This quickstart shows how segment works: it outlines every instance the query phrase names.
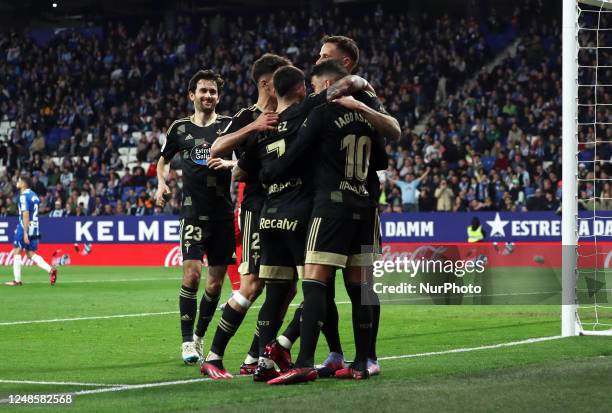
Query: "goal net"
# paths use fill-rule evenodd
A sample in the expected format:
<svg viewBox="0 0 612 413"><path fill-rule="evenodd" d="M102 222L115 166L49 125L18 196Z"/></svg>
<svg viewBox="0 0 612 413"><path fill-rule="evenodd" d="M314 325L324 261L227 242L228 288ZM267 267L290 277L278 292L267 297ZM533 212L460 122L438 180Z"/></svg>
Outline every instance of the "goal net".
<svg viewBox="0 0 612 413"><path fill-rule="evenodd" d="M562 335L612 335L612 267L612 208L612 0L563 0L563 153L562 158L563 180L562 219L563 289L562 316Z"/></svg>

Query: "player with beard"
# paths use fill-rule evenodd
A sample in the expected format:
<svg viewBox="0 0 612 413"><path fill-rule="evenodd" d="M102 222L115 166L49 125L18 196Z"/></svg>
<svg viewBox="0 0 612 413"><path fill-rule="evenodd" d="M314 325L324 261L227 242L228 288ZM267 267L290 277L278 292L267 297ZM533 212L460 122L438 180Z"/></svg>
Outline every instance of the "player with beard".
<svg viewBox="0 0 612 413"><path fill-rule="evenodd" d="M346 367L338 330L338 313L334 298L335 283L331 282L328 285L327 302L328 308L327 317L323 326L322 331L327 341L330 353L327 358L318 369L319 377L325 377L334 376L335 372ZM339 61L350 73L354 71L359 59L359 49L354 40L345 36L327 36L322 39L322 44L317 64L332 59ZM291 322L282 334L269 346L268 351L277 362L286 363L290 360L290 349L299 336L299 326L302 309L301 305L296 311ZM374 290L368 289L368 303L372 306L373 320L371 350L368 362L368 368L370 375L379 375L380 369L376 354L376 342L380 317L380 306L378 298ZM371 168L368 173L367 186L371 196L374 232L380 235L380 221L378 211L378 203L380 196L380 183L376 170L386 169L386 165L382 163L376 168ZM386 116L386 122L381 123L378 130L384 136L390 139L399 139L401 132L398 121L388 114L378 99L372 94L376 106L368 105ZM366 114L368 108L353 100L341 99L338 103ZM350 272L363 271L354 267L349 267L343 270L345 279L349 278ZM374 248L377 252L381 252L380 237L377 237ZM368 276L371 280L371 268L367 269Z"/></svg>
<svg viewBox="0 0 612 413"><path fill-rule="evenodd" d="M231 199L230 195L231 169L234 164L230 159L210 158L210 146L230 123L231 118L217 114L215 110L219 100L219 92L224 82L217 74L209 70L200 70L189 80L188 95L194 106L194 115L175 121L169 128L157 167L158 186L155 198L159 206L163 206L170 191L166 183L167 167L175 155L179 153L183 175L183 195L181 211L180 242L183 259L183 278L179 298L180 319L182 340L182 358L185 364L193 364L202 358L202 339L216 309L227 266L234 262L234 231ZM197 292L199 288L204 252L207 256L208 266L205 287L196 328L194 332L197 309ZM267 129L265 120L259 120L253 128ZM246 129L239 133L249 133Z"/></svg>

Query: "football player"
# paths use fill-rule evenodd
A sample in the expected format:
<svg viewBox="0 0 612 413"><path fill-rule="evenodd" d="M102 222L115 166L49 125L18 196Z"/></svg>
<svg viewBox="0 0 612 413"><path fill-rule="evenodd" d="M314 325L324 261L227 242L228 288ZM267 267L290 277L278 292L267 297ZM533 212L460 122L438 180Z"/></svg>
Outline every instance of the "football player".
<svg viewBox="0 0 612 413"><path fill-rule="evenodd" d="M22 286L21 278L22 250L25 250L27 257L32 260L35 264L49 274L49 280L51 285L55 285L58 273L56 268L49 265L41 256L36 253L38 247L40 235L40 229L38 216L39 198L31 188L32 183L30 177L23 175L18 179L17 186L19 193L18 205L19 215L19 220L14 234L13 251L13 270L14 280L4 283L8 286Z"/></svg>

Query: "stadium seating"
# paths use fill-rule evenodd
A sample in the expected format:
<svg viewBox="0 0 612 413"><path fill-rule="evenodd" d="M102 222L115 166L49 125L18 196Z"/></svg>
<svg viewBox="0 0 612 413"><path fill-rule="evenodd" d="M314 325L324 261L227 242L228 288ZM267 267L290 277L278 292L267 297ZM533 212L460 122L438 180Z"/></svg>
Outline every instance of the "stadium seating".
<svg viewBox="0 0 612 413"><path fill-rule="evenodd" d="M556 151L560 146L560 61L559 26L530 8L523 7L493 23L462 15L387 13L381 8L374 17L358 13L349 7L340 16L330 12L306 20L296 12L283 12L282 19L295 35L288 36L281 25L244 26L247 37L224 32L212 33L198 24L212 16L195 16L168 33L163 22L151 20L132 28L127 35L122 20L112 20L94 29L100 35L101 62L90 59L96 38L87 35L92 28L64 30L37 45L27 30L12 35L0 34L0 53L6 55L9 47L18 48L21 54L9 64L33 75L18 79L5 60L0 61L2 72L10 74L4 94L0 94L0 164L14 179L19 170L33 171L35 152L50 154L42 168L45 182L64 172L75 174L74 165L77 156L106 162L102 184L114 172L121 181L122 200L131 186L130 177L136 167L142 167L146 174L153 159L148 154L153 139L162 144L170 122L192 111L189 100L182 98L189 75L198 68L198 61L220 72L227 81L218 111L230 115L255 100L256 92L248 73L251 62L264 52L290 53L295 64L308 70L314 62L322 33L345 34L354 37L362 49L357 72L371 81L388 111L400 121L403 131L400 141L388 142L388 153L394 164L380 176L382 186L381 211L401 211L401 189L393 183L411 173L418 179L429 165L431 172L420 184L430 189L421 192L420 205L435 205L435 190L442 179L447 181L453 194L455 210L473 208L462 198L469 189L458 185L465 176L481 204L490 195L493 209L528 210L527 199L548 180L547 190L556 192L561 174ZM52 103L41 92L31 99L22 93L36 78L33 62L52 48L60 48L70 53L55 57L45 95L57 97ZM118 42L133 44L131 61L111 47ZM89 180L91 197L97 193L91 170L83 180L73 177L78 190ZM380 31L356 31L353 27L370 27L374 18ZM146 196L154 197L155 177L150 177ZM226 47L217 50L206 45L214 39ZM591 153L584 145L580 158L588 160ZM72 165L62 165L65 155L72 157ZM506 53L510 44L518 45L514 53ZM230 25L242 16L227 16ZM167 208L164 213L177 213L176 207ZM177 205L181 197L180 190L174 195ZM477 185L486 185L488 189L477 191ZM34 137L42 132L45 142ZM170 179L177 179L181 174L174 172ZM152 65L151 54L160 62ZM274 13L268 19L280 19Z"/></svg>

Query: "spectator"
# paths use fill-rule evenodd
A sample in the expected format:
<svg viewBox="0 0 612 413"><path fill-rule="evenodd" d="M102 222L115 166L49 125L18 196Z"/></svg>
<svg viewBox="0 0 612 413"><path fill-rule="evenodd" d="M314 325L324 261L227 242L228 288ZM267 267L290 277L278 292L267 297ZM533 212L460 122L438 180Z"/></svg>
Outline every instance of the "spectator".
<svg viewBox="0 0 612 413"><path fill-rule="evenodd" d="M436 209L438 211L451 211L452 207L452 202L454 194L452 190L448 186L447 180L441 180L439 187L435 191L434 195L437 200Z"/></svg>
<svg viewBox="0 0 612 413"><path fill-rule="evenodd" d="M125 210L127 215L136 215L136 211L137 207L134 205L128 200L125 204Z"/></svg>
<svg viewBox="0 0 612 413"><path fill-rule="evenodd" d="M155 139L151 144L146 154L146 159L144 159L148 162L157 162L161 153L161 150L159 144Z"/></svg>
<svg viewBox="0 0 612 413"><path fill-rule="evenodd" d="M57 199L54 204L54 209L49 213L49 217L58 218L59 218L63 217L67 215L65 210L62 207L62 201L59 199Z"/></svg>
<svg viewBox="0 0 612 413"><path fill-rule="evenodd" d="M61 185L65 188L69 187L73 179L73 175L72 172L65 168L59 178Z"/></svg>
<svg viewBox="0 0 612 413"><path fill-rule="evenodd" d="M11 198L7 198L6 201L6 211L7 215L11 216L15 216L18 215L18 209L17 205L13 202Z"/></svg>
<svg viewBox="0 0 612 413"><path fill-rule="evenodd" d="M143 216L145 215L147 211L146 209L144 196L142 196L138 198L136 207L134 213L135 216Z"/></svg>
<svg viewBox="0 0 612 413"><path fill-rule="evenodd" d="M140 187L145 186L147 182L147 178L145 174L144 170L141 166L137 166L133 168L133 173L131 181L131 184L135 186Z"/></svg>
<svg viewBox="0 0 612 413"><path fill-rule="evenodd" d="M418 203L419 201L419 212L428 212L435 211L436 207L436 201L434 197L431 192L430 188L427 186L422 186L420 190L419 198Z"/></svg>
<svg viewBox="0 0 612 413"><path fill-rule="evenodd" d="M528 210L535 211L539 211L544 209L546 204L546 200L542 192L542 188L537 188L534 193L532 197L527 200L527 206Z"/></svg>
<svg viewBox="0 0 612 413"><path fill-rule="evenodd" d="M103 206L103 210L101 214L101 215L105 216L109 216L114 215L114 213L113 208L111 204L107 204Z"/></svg>
<svg viewBox="0 0 612 413"><path fill-rule="evenodd" d="M421 181L430 171L429 167L422 176L414 180L414 176L411 172L405 176L405 181L401 181L397 180L393 181L396 186L401 190L402 208L402 212L418 212L418 200L417 191Z"/></svg>
<svg viewBox="0 0 612 413"><path fill-rule="evenodd" d="M75 209L74 214L73 212L72 216L81 217L86 216L86 214L84 210L83 205L82 203L79 203Z"/></svg>
<svg viewBox="0 0 612 413"><path fill-rule="evenodd" d="M280 14L272 13L269 19L249 20L242 15L192 16L169 31L161 20L147 22L120 36L120 42L129 46L128 53L116 53L118 25L115 17L101 36L89 36L76 29L61 30L46 44L36 45L27 31L0 35L0 52L8 57L0 63L4 87L0 96L0 119L16 122L0 148L0 167L7 169L7 179L0 178L0 196L9 214L15 209L16 189L9 178L22 169L36 173L41 184L46 187L45 201L52 204L59 198L75 214L79 196L84 189L91 200L80 209L91 210L98 195L103 203L113 203L128 194L131 186L145 187L155 180L154 164L169 124L193 110L182 89L198 60L211 63L227 80L218 111L228 115L254 102L257 90L248 79L247 67L264 51L285 51L299 67L309 68L321 34L331 27L354 36L361 48L359 73L372 82L389 112L399 120L403 130L401 140L389 142L386 148L391 160L383 179L385 211L429 209L441 181L457 196L453 201L451 210L522 210L551 208L547 193L560 200L561 99L560 26L540 2L525 2L512 17L496 19L499 48L520 39L516 53L483 70L493 59L490 37L479 20L462 15L422 14L411 12L388 13L378 6L374 15L356 13L348 7L313 12L282 11L282 24L277 24ZM579 170L580 208L608 207L609 188L586 182L609 178L612 174L611 159L610 143L593 144L595 136L606 142L612 142L611 94L598 95L600 129L594 130L595 111L591 104L579 107L579 158L584 166ZM181 196L175 171L170 174L172 198L164 212L176 212ZM120 147L135 147L138 160L151 163L149 170L126 170L134 160L134 152L118 152ZM580 55L579 64L590 67L596 63L592 53ZM581 88L579 98L584 103L593 102L592 90ZM595 84L594 70L581 73L581 83ZM224 25L238 25L246 36L232 36ZM227 46L223 50L205 46L213 36ZM406 181L417 182L428 166L433 173L405 191ZM37 77L40 62L45 62L44 82ZM135 193L126 212L139 208ZM67 156L55 166L47 156ZM351 28L375 26L381 30L355 31ZM539 189L541 199L524 196ZM600 59L610 58L611 52L602 49ZM155 211L144 199L145 213ZM83 81L82 73L98 81ZM93 56L107 57L102 65ZM405 196L411 201L402 207Z"/></svg>
<svg viewBox="0 0 612 413"><path fill-rule="evenodd" d="M77 205L81 207L82 208L84 213L87 214L89 209L90 197L89 193L87 191L83 190L80 195L77 199Z"/></svg>
<svg viewBox="0 0 612 413"><path fill-rule="evenodd" d="M45 149L45 140L44 136L41 131L38 131L35 138L33 139L29 148L29 150L31 154L38 153L43 153Z"/></svg>
<svg viewBox="0 0 612 413"><path fill-rule="evenodd" d="M559 206L559 202L557 200L551 192L546 192L545 195L543 210L548 211L555 211L557 210Z"/></svg>

